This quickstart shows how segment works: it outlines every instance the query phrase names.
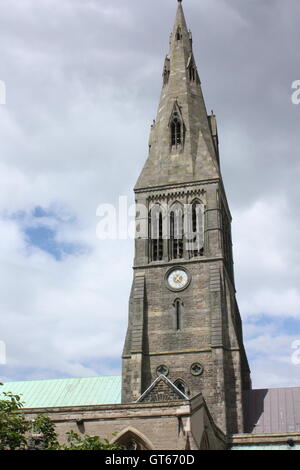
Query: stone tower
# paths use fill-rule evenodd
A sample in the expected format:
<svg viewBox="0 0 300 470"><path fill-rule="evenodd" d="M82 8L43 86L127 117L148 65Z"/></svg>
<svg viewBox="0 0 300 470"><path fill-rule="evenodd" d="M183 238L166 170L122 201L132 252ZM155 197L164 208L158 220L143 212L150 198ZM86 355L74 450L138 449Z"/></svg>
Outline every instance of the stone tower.
<svg viewBox="0 0 300 470"><path fill-rule="evenodd" d="M193 54L192 36L187 27L181 2L179 2L174 28L170 40L170 50L165 60L163 71L163 83L157 117L151 127L148 158L135 187L137 232L135 244L134 277L130 298L128 327L123 354L123 376L122 399L124 403L136 401L160 374L167 376L186 396L193 397L201 392L217 425L226 433L243 432L243 392L251 387L250 372L243 344L241 320L235 296L231 233L231 217L221 176L220 167L216 118L213 114L208 117L202 93L201 84Z"/></svg>

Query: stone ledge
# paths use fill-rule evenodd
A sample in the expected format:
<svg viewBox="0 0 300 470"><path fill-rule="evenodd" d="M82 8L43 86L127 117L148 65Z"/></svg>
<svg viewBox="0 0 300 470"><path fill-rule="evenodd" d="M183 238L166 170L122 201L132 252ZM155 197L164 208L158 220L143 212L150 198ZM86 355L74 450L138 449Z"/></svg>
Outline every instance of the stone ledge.
<svg viewBox="0 0 300 470"><path fill-rule="evenodd" d="M298 432L294 433L289 433L267 434L244 434L234 435L229 438L229 445L246 445L253 444L257 445L261 444L263 445L277 443L287 443L287 441L292 440L296 443L300 443L300 433Z"/></svg>
<svg viewBox="0 0 300 470"><path fill-rule="evenodd" d="M209 185L218 183L222 182L220 178L216 178L212 179L208 179L199 181L194 181L182 183L165 184L158 186L150 186L142 188L138 187L134 188L134 192L137 194L142 193L161 192L165 193L167 191L174 189L182 188L183 184L185 188L195 187L195 189L199 186Z"/></svg>
<svg viewBox="0 0 300 470"><path fill-rule="evenodd" d="M179 401L150 403L132 403L124 404L102 405L80 406L55 407L41 408L24 408L18 412L28 414L34 414L43 413L47 414L52 413L86 413L90 412L94 413L98 412L100 417L101 413L104 418L108 418L110 412L111 413L110 417L114 416L117 417L124 417L124 411L126 411L126 416L141 416L145 414L151 413L152 416L155 412L155 409L159 408L158 416L167 415L177 415L179 412L185 414L187 413L187 406L190 410L190 401L183 400L179 406Z"/></svg>
<svg viewBox="0 0 300 470"><path fill-rule="evenodd" d="M176 265L198 264L202 262L204 263L211 262L221 261L225 261L225 257L219 256L221 257L200 257L193 259L177 259L176 261ZM174 266L174 260L170 260L172 261L163 261L155 262L144 265L137 265L133 266L133 270L144 269L159 268L171 266Z"/></svg>

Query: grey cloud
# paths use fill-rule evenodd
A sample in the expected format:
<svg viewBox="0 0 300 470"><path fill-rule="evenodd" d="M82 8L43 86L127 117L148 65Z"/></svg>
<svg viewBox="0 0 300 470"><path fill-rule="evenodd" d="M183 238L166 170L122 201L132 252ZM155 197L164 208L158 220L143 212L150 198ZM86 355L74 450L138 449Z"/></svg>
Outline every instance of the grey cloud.
<svg viewBox="0 0 300 470"><path fill-rule="evenodd" d="M156 113L161 85L162 68L175 15L176 0L154 0L150 2L138 0L47 0L39 2L32 0L1 0L0 78L7 83L7 106L0 108L0 161L3 193L0 202L0 211L31 210L34 205L50 206L57 203L79 219L74 236L90 244L99 263L98 270L111 276L106 286L107 298L102 289L89 305L91 322L100 320L109 307L122 320L122 331L118 332L119 342L123 341L132 264L133 243L102 244L95 240L96 206L102 202L115 202L120 194L127 194L133 199L132 188L146 158L149 127ZM300 231L299 212L300 195L299 130L300 106L291 104L291 83L300 77L298 46L300 42L299 18L300 4L298 0L185 0L184 5L188 24L193 33L194 49L208 109L217 112L223 176L234 216L234 242L237 246L236 273L241 304L247 306L250 286L253 293L280 285L284 292L297 285L298 271L295 265L299 250L298 235ZM271 215L278 218L278 225L270 224L277 233L268 233L275 248L289 267L287 275L269 266L271 254L264 252L266 267L254 264L247 233L262 226L258 214L245 218L257 201L266 201L269 208L279 199L285 202ZM6 298L1 310L2 319L11 305L19 316L33 308L30 324L38 313L34 308L34 299L40 300L33 277L26 282L19 279L24 300ZM118 267L126 278L126 283L119 279L120 298L108 300L115 288L111 260L123 252ZM56 284L58 302L51 312L44 313L47 318L64 307ZM3 279L8 272L12 278L7 282L12 297L15 271L3 268ZM49 278L45 273L37 287L46 292ZM69 266L63 266L61 274L61 291ZM106 336L116 341L116 332L109 331ZM77 316L86 299L83 294L77 311ZM67 317L71 320L71 311L75 306L69 305ZM45 354L44 364L52 361ZM47 270L47 262L41 262L43 269ZM29 354L27 367L33 363ZM282 206L287 208L281 218ZM88 351L88 332L85 343ZM85 257L81 266L89 262Z"/></svg>

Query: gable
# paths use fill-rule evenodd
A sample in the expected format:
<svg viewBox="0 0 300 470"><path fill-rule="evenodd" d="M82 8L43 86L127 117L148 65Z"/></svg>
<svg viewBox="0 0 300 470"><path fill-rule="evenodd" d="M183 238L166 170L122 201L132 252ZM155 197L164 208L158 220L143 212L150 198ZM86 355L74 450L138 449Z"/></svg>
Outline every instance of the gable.
<svg viewBox="0 0 300 470"><path fill-rule="evenodd" d="M152 403L157 402L173 401L182 400L189 400L189 398L185 395L164 375L160 375L151 385L141 396L137 401L141 403L144 402Z"/></svg>

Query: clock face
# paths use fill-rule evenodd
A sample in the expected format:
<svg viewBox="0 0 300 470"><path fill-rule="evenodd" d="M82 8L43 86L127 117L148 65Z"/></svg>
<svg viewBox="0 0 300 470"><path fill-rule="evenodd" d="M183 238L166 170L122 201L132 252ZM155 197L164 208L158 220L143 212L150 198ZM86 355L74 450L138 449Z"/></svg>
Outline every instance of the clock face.
<svg viewBox="0 0 300 470"><path fill-rule="evenodd" d="M181 290L185 288L188 284L189 282L189 278L188 273L181 269L175 269L168 275L167 280L169 287L174 290Z"/></svg>

